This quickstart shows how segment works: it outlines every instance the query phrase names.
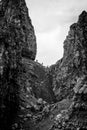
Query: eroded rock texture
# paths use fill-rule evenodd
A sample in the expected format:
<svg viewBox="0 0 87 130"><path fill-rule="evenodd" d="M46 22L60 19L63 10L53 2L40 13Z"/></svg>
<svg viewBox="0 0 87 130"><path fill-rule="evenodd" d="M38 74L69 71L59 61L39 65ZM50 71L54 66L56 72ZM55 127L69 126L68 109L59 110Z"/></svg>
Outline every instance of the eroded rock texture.
<svg viewBox="0 0 87 130"><path fill-rule="evenodd" d="M23 68L22 61L22 57L26 57L30 59L35 59L36 51L36 38L35 38L33 26L32 26L30 18L28 16L28 11L24 0L17 1L11 0L2 0L0 3L0 123L0 129L2 130L6 130L6 129L10 130L12 128L12 124L15 122L17 114L20 109L20 101L21 103L20 96L22 89L24 89L24 84L20 85L19 80L21 79L19 79L23 74L24 69ZM16 124L16 128L17 126L19 124Z"/></svg>
<svg viewBox="0 0 87 130"><path fill-rule="evenodd" d="M58 61L55 65L53 65L49 68L45 67L39 63L34 61L36 54L37 50L36 39L33 26L32 25L30 17L28 15L28 10L26 6L25 0L1 0L0 3L0 130L82 130L87 129L87 59L87 16L87 12L83 11L79 18L77 23L71 25L69 33L64 42L64 53L63 58Z"/></svg>
<svg viewBox="0 0 87 130"><path fill-rule="evenodd" d="M46 77L46 69L40 64L34 61L36 54L37 50L36 39L33 26L32 25L30 17L28 15L28 10L26 6L25 0L1 0L0 3L0 130L30 130L34 129L35 130L34 125L37 116L33 117L37 112L42 111L44 106L45 106L46 102L50 102L48 103L54 102L55 98L54 99L54 94L51 88L50 89L44 85L44 80Z"/></svg>
<svg viewBox="0 0 87 130"><path fill-rule="evenodd" d="M83 11L81 15L79 17L78 22L72 25L71 24L70 30L66 39L64 42L64 54L62 59L55 64L57 65L52 66L51 72L52 72L54 76L53 83L55 85L54 88L53 88L57 98L57 100L60 100L69 99L71 102L70 108L69 106L68 109L62 110L56 117L54 123L54 127L53 125L52 130L57 130L55 129L62 130L82 130L87 129L87 88L87 12L85 11Z"/></svg>
<svg viewBox="0 0 87 130"><path fill-rule="evenodd" d="M77 82L78 80L78 78L83 77L87 72L87 60L86 62L87 54L87 46L86 48L87 40L87 36L86 38L87 32L86 30L87 26L87 14L84 10L79 17L79 18L78 22L71 25L70 30L66 39L64 42L64 54L62 59L58 61L55 65L51 66L51 71L53 74L53 88L58 100L60 100L66 97L72 98L73 94L73 88ZM60 94L64 93L63 94L63 95Z"/></svg>

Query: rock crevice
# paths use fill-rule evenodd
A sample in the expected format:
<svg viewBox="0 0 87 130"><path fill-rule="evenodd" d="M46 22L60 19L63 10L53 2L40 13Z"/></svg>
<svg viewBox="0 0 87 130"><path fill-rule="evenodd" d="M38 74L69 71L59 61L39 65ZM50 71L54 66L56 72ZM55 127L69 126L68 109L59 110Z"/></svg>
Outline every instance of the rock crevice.
<svg viewBox="0 0 87 130"><path fill-rule="evenodd" d="M0 130L58 130L78 130L87 129L87 101L86 103L87 98L86 94L87 94L87 39L87 12L83 11L79 18L77 22L70 26L70 30L64 42L64 54L62 59L61 59L55 64L47 68L35 61L36 54L37 50L36 38L33 25L30 18L28 14L28 10L26 5L25 0L1 0L0 3Z"/></svg>

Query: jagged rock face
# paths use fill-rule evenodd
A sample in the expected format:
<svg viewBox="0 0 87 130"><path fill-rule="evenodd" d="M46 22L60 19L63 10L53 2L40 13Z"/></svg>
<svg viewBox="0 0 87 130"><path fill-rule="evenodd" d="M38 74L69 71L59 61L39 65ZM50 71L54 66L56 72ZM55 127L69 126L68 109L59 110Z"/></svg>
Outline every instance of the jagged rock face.
<svg viewBox="0 0 87 130"><path fill-rule="evenodd" d="M26 6L26 4L24 0L18 0L20 1L16 0L17 1L11 0L2 0L0 5L0 28L1 38L3 34L3 38L4 37L5 37L4 35L7 35L7 39L10 41L6 41L11 44L15 43L13 44L16 44L18 41L21 45L21 55L24 57L26 57L30 59L34 60L36 55L36 38L34 33L34 29L31 23L31 20L28 15L28 10ZM15 37L15 41L13 40Z"/></svg>
<svg viewBox="0 0 87 130"><path fill-rule="evenodd" d="M87 36L86 38L87 32L87 17L87 13L84 11L79 17L79 18L78 22L72 25L71 24L70 30L66 39L64 42L64 54L62 59L56 63L57 64L51 67L51 71L53 74L53 83L55 87L54 86L54 91L56 95L58 100L60 100L68 96L69 97L73 97L74 91L73 93L73 88L74 86L77 82L78 78L84 75L86 75L87 71L87 59L86 61L87 53Z"/></svg>
<svg viewBox="0 0 87 130"><path fill-rule="evenodd" d="M59 112L61 113L57 115L54 121L54 124L51 130L57 130L55 129L66 130L82 130L87 129L87 59L86 61L87 55L87 16L87 12L83 11L79 18L78 22L72 25L71 25L69 33L65 41L64 42L64 55L63 57L56 65L52 66L52 68L51 73L52 71L54 75L55 85L54 91L57 91L58 89L57 98L60 100L67 98L72 102L69 108Z"/></svg>
<svg viewBox="0 0 87 130"><path fill-rule="evenodd" d="M79 130L86 130L87 128L87 68L86 64L87 50L86 42L87 40L86 36L87 34L86 30L87 26L87 14L84 10L79 17L79 18L78 22L72 25L71 25L69 33L65 41L64 42L64 54L63 58L59 60L56 64L50 67L47 75L48 75L45 80L45 83L52 88L56 96L58 102L59 100L60 102L54 104L49 106L49 111L45 117L41 116L42 115L37 114L37 117L39 117L39 121L37 118L37 124L35 124L34 130ZM43 111L42 114L43 116Z"/></svg>
<svg viewBox="0 0 87 130"><path fill-rule="evenodd" d="M24 0L4 0L0 1L0 123L0 130L8 130L15 129L11 127L15 122L18 117L18 113L21 111L20 104L23 104L23 100L21 100L22 95L27 93L24 91L25 87L26 84L24 84L25 82L21 85L21 80L25 80L24 73L25 69L23 66L22 62L22 58L25 57L28 59L34 60L36 55L36 40L33 26L32 26L30 18L28 16L28 10L26 6L26 4ZM31 96L32 100L32 102L36 100L35 98ZM26 97L26 94L24 97L27 103L24 104L28 104ZM19 127L16 121L16 125L15 128L17 128ZM20 79L20 77L23 77L23 79ZM28 74L27 72L27 76L28 78Z"/></svg>
<svg viewBox="0 0 87 130"><path fill-rule="evenodd" d="M37 100L38 98L42 98L44 100L49 103L51 103L55 101L55 96L53 92L51 87L49 87L50 83L48 82L50 82L48 76L47 78L47 73L46 68L39 63L31 60L29 60L25 58L23 58L22 61L22 63L25 69L25 76L24 74L25 84L26 84L25 87L28 88L26 87L30 88L35 98L36 96Z"/></svg>
<svg viewBox="0 0 87 130"><path fill-rule="evenodd" d="M64 42L64 54L63 58L54 65L47 69L38 63L34 61L36 54L36 40L33 27L30 19L28 16L28 11L24 0L2 0L0 3L0 130L54 130L58 129L63 130L78 130L87 129L87 81L87 59L86 61L87 53L87 12L83 11L79 18L78 22L72 25L71 25L69 33ZM54 101L61 101L55 104ZM47 103L54 103L50 105Z"/></svg>
<svg viewBox="0 0 87 130"><path fill-rule="evenodd" d="M45 85L44 86L45 81L44 80L46 77L46 71L44 67L40 64L34 61L36 54L37 49L36 44L36 39L33 26L32 25L30 18L28 15L28 10L26 6L26 4L24 0L2 0L0 3L0 130L20 130L24 129L25 130L30 129L30 130L34 129L35 130L33 116L38 113L36 112L42 111L44 105L46 101L50 103L54 101L54 97L52 89ZM38 105L38 102L39 98L44 98L40 100L45 100L44 103Z"/></svg>

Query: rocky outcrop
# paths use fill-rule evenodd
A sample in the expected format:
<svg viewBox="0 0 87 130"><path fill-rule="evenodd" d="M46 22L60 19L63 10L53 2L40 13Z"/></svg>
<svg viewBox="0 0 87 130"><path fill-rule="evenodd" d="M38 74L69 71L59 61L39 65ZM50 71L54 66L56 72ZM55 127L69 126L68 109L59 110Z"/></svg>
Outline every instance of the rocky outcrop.
<svg viewBox="0 0 87 130"><path fill-rule="evenodd" d="M49 68L44 67L39 63L35 61L34 62L37 50L36 39L33 26L32 25L30 17L28 15L28 10L26 6L25 0L1 0L0 3L0 130L58 130L78 130L87 129L87 101L86 103L87 97L87 59L86 61L87 55L87 12L83 11L79 18L78 22L72 25L71 25L69 33L64 42L64 53L63 58L58 61L55 65L53 65Z"/></svg>
<svg viewBox="0 0 87 130"><path fill-rule="evenodd" d="M55 85L53 89L57 97L57 100L61 100L68 99L71 101L71 104L67 109L61 110L55 118L53 128L52 126L51 130L61 129L59 130L82 130L87 129L87 103L86 101L87 97L86 92L87 94L87 59L86 61L87 55L87 16L87 12L85 11L83 11L79 18L78 22L72 25L71 24L70 30L66 39L64 42L64 54L62 59L53 66L51 68L51 72L53 73L54 77L53 82Z"/></svg>
<svg viewBox="0 0 87 130"><path fill-rule="evenodd" d="M21 48L21 50L20 50L23 57L27 57L27 56L31 59L35 59L36 53L36 38L34 33L34 29L32 25L31 20L28 15L28 10L26 6L26 4L24 0L18 0L20 1L16 0L17 1L9 0L2 0L0 3L0 30L1 36L2 38L2 34L4 38L6 34L8 39L9 36L9 39L8 43L9 41L12 45L12 42L16 42L14 43L20 42ZM14 39L15 37L15 41L11 41L11 39Z"/></svg>
<svg viewBox="0 0 87 130"><path fill-rule="evenodd" d="M38 112L43 111L43 107L48 106L46 105L46 101L50 103L56 98L54 98L54 94L51 88L50 89L45 85L44 84L44 80L46 77L46 68L44 67L40 64L34 61L36 54L37 50L36 39L33 26L32 25L30 17L28 15L28 10L26 6L25 0L4 0L0 1L0 130L20 130L25 129L23 130L31 129L29 130L35 129L34 126L35 120L36 122L36 118L34 115Z"/></svg>
<svg viewBox="0 0 87 130"><path fill-rule="evenodd" d="M46 67L45 67L39 63L31 60L30 59L22 58L22 63L24 67L26 72L25 73L24 77L26 77L25 80L28 79L27 83L28 83L28 85L32 92L35 98L36 97L37 99L41 98L47 102L50 103L55 102L55 96L53 92L51 86L50 88L49 78L47 74L47 70ZM27 87L27 85L25 82L26 85L24 86Z"/></svg>
<svg viewBox="0 0 87 130"><path fill-rule="evenodd" d="M24 0L4 0L0 1L0 123L0 129L2 130L6 130L14 129L13 126L13 124L15 124L15 128L21 127L19 121L21 121L21 119L17 119L19 114L17 113L21 112L22 106L21 108L21 104L23 104L23 102L21 98L24 97L26 100L26 104L28 104L27 101L26 97L27 95L26 93L26 96L23 95L27 92L24 91L25 87L25 80L24 73L25 69L23 66L22 62L22 58L25 57L29 59L34 60L36 55L36 38L34 33L34 29L31 22L30 18L28 16L28 10L26 6L26 4ZM34 97L31 96L33 102L34 99L35 101ZM27 76L28 78L28 73ZM24 79L24 83L23 81ZM22 86L21 84L22 82Z"/></svg>
<svg viewBox="0 0 87 130"><path fill-rule="evenodd" d="M87 90L87 68L86 64L87 50L86 42L87 40L86 36L87 20L87 12L83 11L79 18L78 22L70 26L70 30L66 39L64 42L64 53L63 58L58 61L55 65L53 65L48 69L47 70L47 76L45 80L44 84L47 84L47 86L52 88L55 94L56 98L56 103L54 103L50 105L45 105L45 108L44 107L40 114L39 112L37 115L38 118L35 118L35 125L34 130L78 130L82 130L87 129L87 104L86 99L87 101L87 94L86 96ZM45 113L44 110L44 108L45 109Z"/></svg>
<svg viewBox="0 0 87 130"><path fill-rule="evenodd" d="M70 30L66 39L64 42L64 53L63 58L59 60L56 64L51 66L46 72L47 73L47 77L45 78L44 83L45 84L49 87L47 88L52 88L55 94L57 103L54 103L49 105L45 105L40 113L37 113L37 117L33 116L34 126L34 130L78 130L82 130L87 129L87 101L86 103L87 97L87 67L86 63L87 51L87 45L86 47L87 41L87 36L86 38L87 32L87 12L83 11L81 15L79 17L78 22L70 26Z"/></svg>
<svg viewBox="0 0 87 130"><path fill-rule="evenodd" d="M53 84L54 88L53 88L58 100L60 100L66 97L72 98L74 93L73 89L75 85L80 77L86 75L87 71L86 70L87 68L86 63L87 51L86 44L87 40L86 36L87 34L86 30L87 24L86 18L87 14L84 10L79 17L79 18L78 22L70 26L70 30L66 39L64 42L64 53L63 58L50 68L53 75ZM63 96L62 94L63 92Z"/></svg>

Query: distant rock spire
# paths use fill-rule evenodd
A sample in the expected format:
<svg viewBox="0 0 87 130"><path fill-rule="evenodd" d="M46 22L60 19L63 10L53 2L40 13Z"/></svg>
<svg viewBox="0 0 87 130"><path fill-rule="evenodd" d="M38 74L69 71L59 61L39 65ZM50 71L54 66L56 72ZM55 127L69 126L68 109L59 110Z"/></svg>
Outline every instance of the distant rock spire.
<svg viewBox="0 0 87 130"><path fill-rule="evenodd" d="M87 23L87 12L85 10L80 14L78 22L81 24Z"/></svg>

